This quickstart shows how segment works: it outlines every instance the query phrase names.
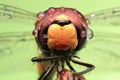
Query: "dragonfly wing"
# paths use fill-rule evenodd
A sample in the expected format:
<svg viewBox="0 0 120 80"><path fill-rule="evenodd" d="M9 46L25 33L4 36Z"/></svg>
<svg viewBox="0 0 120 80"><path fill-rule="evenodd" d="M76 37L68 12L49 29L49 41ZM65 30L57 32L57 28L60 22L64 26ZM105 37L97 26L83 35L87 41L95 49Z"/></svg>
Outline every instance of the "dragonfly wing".
<svg viewBox="0 0 120 80"><path fill-rule="evenodd" d="M28 44L26 45L30 45L29 42L33 42L34 40L34 39L31 32L10 32L6 33L0 33L0 46L1 44L0 49L0 55L10 54L14 53L14 47L15 49L17 45L24 43L26 43L27 41ZM21 50L23 46L24 48L24 44L23 45L22 47L21 45Z"/></svg>
<svg viewBox="0 0 120 80"><path fill-rule="evenodd" d="M32 12L25 10L15 7L3 4L0 4L0 21L3 20L8 20L6 19L11 20L15 20L24 21L25 20L30 21L34 21L35 23L36 14Z"/></svg>
<svg viewBox="0 0 120 80"><path fill-rule="evenodd" d="M117 8L113 8L102 10L98 10L100 11L93 12L89 14L86 14L85 17L92 22L93 21L98 22L96 21L104 22L104 24L108 23L107 24L109 23L113 25L120 25L120 7L115 7Z"/></svg>
<svg viewBox="0 0 120 80"><path fill-rule="evenodd" d="M90 20L91 23L90 27L93 31L94 32L94 36L88 43L85 50L85 53L89 55L90 53L90 55L88 59L95 57L94 58L96 59L93 59L93 64L94 62L97 68L98 66L98 69L109 70L115 70L119 69L120 61L120 44L119 46L120 42L120 26L119 28L120 24L120 7L118 7L116 8L108 9L95 12L88 14L86 16L87 19Z"/></svg>
<svg viewBox="0 0 120 80"><path fill-rule="evenodd" d="M32 68L32 64L31 59L34 55L35 57L35 52L37 55L37 51L36 47L37 48L35 43L34 38L31 33L32 32L17 32L19 33L15 32L13 32L8 33L0 33L0 60L1 62L0 73L6 73L6 74L10 72L11 75L11 72L16 72L17 70L17 72L26 71L30 68Z"/></svg>
<svg viewBox="0 0 120 80"><path fill-rule="evenodd" d="M0 79L5 79L3 80L12 79L10 78L14 79L14 74L15 75L20 75L29 76L29 72L32 71L34 73L33 69L33 65L31 59L33 57L37 54L37 47L33 37L32 32L34 26L36 15L36 14L29 11L24 10L19 8L13 7L8 5L0 4L0 37L0 66L1 64L0 71L0 75L1 73ZM7 76L8 74L8 77L4 77ZM11 77L12 75L13 77Z"/></svg>

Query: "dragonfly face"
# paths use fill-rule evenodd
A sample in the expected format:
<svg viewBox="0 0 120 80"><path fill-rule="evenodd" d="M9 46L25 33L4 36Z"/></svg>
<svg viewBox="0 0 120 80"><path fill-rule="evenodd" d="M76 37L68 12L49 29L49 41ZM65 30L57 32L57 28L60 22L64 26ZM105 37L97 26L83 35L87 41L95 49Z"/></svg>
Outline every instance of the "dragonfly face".
<svg viewBox="0 0 120 80"><path fill-rule="evenodd" d="M36 39L38 46L43 50L43 54L44 53L48 52L48 54L51 54L51 51L54 51L55 55L56 53L60 54L72 51L74 51L72 50L76 51L82 48L82 47L86 41L88 28L88 24L86 19L85 18L81 13L74 9L70 8L66 8L60 7L62 8L50 8L46 11L38 14L37 16L37 20L35 28L33 32L34 35Z"/></svg>

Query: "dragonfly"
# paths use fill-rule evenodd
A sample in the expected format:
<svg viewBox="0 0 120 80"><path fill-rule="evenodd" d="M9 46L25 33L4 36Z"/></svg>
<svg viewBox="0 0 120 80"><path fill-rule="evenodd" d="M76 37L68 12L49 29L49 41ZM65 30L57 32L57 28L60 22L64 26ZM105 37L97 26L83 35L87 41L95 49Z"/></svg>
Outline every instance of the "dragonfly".
<svg viewBox="0 0 120 80"><path fill-rule="evenodd" d="M93 28L94 35L92 39L91 38L91 34L88 34L90 38L87 39L91 39L88 43L88 45L86 45L86 50L85 48L82 54L84 55L89 52L91 52L91 55L94 51L94 56L95 58L98 54L101 59L108 60L110 60L111 65L110 63L109 67L116 69L118 69L120 68L116 65L120 64L118 59L120 56L119 51L120 45L119 47L120 40L119 42L120 38L119 26L120 24L120 7L115 7L117 8L112 8L98 11L90 13L84 15L86 19L90 20L88 22L88 23L91 27L92 30ZM4 58L9 55L14 55L14 56L18 55L22 56L29 52L25 49L30 49L28 48L33 46L35 41L33 36L32 33L31 35L32 31L26 31L24 32L10 32L0 33L0 45L1 43L0 51L0 55ZM36 15L38 14L22 9L7 5L3 4L0 4L0 20L2 20L5 24L5 21L12 21L12 23L15 23L17 21L29 22L32 24L34 24L36 20ZM98 65L96 66L99 66L98 62L101 62L100 58L98 61L94 62ZM15 58L13 57L11 57L9 58L13 61ZM97 27L98 23L101 27ZM24 52L21 51L25 51L24 54L20 54ZM106 66L106 70L108 67L109 66ZM30 52L27 56L31 53L33 52ZM102 65L105 64L104 62ZM114 63L114 64L111 63L115 62ZM104 65L103 67L105 68ZM107 28L106 26L107 24ZM19 55L18 53L19 51ZM19 60L19 57L18 58Z"/></svg>

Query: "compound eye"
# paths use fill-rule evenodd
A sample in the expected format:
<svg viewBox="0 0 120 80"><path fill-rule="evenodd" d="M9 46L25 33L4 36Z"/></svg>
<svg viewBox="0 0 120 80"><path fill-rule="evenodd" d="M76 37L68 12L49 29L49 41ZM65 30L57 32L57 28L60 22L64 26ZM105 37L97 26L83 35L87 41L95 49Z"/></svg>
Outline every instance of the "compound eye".
<svg viewBox="0 0 120 80"><path fill-rule="evenodd" d="M92 39L94 35L92 30L90 29L88 29L87 32L87 40L91 40Z"/></svg>

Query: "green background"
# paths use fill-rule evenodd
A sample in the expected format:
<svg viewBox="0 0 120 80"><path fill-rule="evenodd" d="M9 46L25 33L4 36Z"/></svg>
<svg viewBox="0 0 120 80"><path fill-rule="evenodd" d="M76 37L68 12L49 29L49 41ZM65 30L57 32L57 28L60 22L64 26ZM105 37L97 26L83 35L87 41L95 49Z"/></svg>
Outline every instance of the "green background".
<svg viewBox="0 0 120 80"><path fill-rule="evenodd" d="M82 61L94 64L96 67L96 69L86 74L85 75L86 79L89 80L119 80L120 78L120 53L120 40L120 27L118 24L117 26L113 25L108 25L93 23L91 26L91 28L96 36L92 40L88 42L84 49L77 53L79 54L76 55L79 55ZM5 54L0 53L0 80L37 80L38 75L37 73L35 64L30 61L31 58L37 54L37 52L36 45L34 41L20 42L8 42L10 41L5 42L5 43L1 41L0 43L1 45L0 46L8 46L12 44L11 50L10 51L12 52L6 52L10 50L5 49ZM0 3L9 5L17 7L36 13L43 11L49 8L50 7L66 7L75 8L84 14L87 14L96 11L109 8L116 7L120 6L120 0L85 0L87 1L83 0L0 0ZM34 22L32 23L26 22L22 22L22 19L19 21L0 20L0 33L5 32L19 32L28 31L32 32L32 31L34 28ZM77 66L73 66L80 71L82 67ZM98 38L97 35L100 35Z"/></svg>

